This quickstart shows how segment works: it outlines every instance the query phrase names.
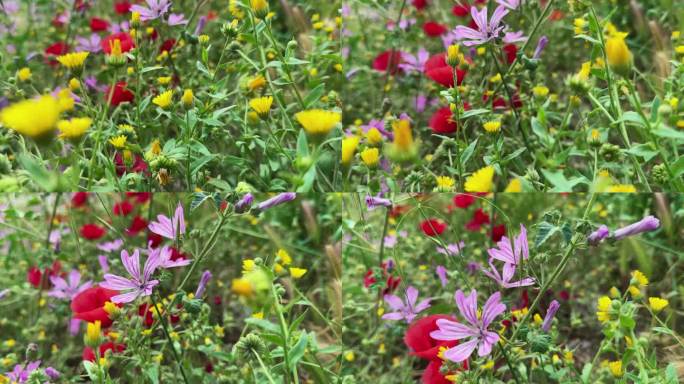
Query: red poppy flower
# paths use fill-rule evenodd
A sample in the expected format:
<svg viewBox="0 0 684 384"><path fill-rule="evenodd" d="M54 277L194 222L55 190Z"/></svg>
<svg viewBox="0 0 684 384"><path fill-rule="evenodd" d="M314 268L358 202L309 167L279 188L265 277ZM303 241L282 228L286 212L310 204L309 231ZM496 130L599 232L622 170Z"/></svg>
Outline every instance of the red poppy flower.
<svg viewBox="0 0 684 384"><path fill-rule="evenodd" d="M135 154L134 158L132 159L133 163L127 163L124 158L123 154L119 151L117 151L114 157L114 161L117 173L118 176L122 176L128 172L141 173L148 174L148 167L143 158L140 154Z"/></svg>
<svg viewBox="0 0 684 384"><path fill-rule="evenodd" d="M454 205L458 207L463 209L467 208L475 202L475 196L470 194L458 194L454 196L453 201Z"/></svg>
<svg viewBox="0 0 684 384"><path fill-rule="evenodd" d="M508 44L503 47L503 51L505 52L508 64L512 64L513 62L516 58L518 50L517 46L514 44Z"/></svg>
<svg viewBox="0 0 684 384"><path fill-rule="evenodd" d="M129 33L125 32L120 32L108 36L101 41L101 47L106 54L111 54L112 45L115 40L119 40L121 48L121 52L125 53L129 51L136 46Z"/></svg>
<svg viewBox="0 0 684 384"><path fill-rule="evenodd" d="M383 72L387 71L391 67L388 71L392 74L396 74L399 70L398 66L401 62L402 58L401 56L401 52L396 50L394 51L390 50L382 53L377 56L374 60L372 66L374 70Z"/></svg>
<svg viewBox="0 0 684 384"><path fill-rule="evenodd" d="M190 258L191 255L185 252L180 252L177 248L173 247L171 247L171 251L172 251L170 258L171 261L185 260Z"/></svg>
<svg viewBox="0 0 684 384"><path fill-rule="evenodd" d="M127 89L127 83L122 81L115 84L113 91L109 86L105 94L106 100L110 100L110 105L117 106L124 102L133 102L135 97L133 93Z"/></svg>
<svg viewBox="0 0 684 384"><path fill-rule="evenodd" d="M424 234L428 236L434 237L435 236L440 235L447 229L447 224L437 219L429 219L421 222L420 227Z"/></svg>
<svg viewBox="0 0 684 384"><path fill-rule="evenodd" d="M133 210L133 206L130 202L126 201L121 201L123 202L116 203L113 207L113 211L114 215L119 216L127 216Z"/></svg>
<svg viewBox="0 0 684 384"><path fill-rule="evenodd" d="M428 5L428 1L426 0L413 0L412 3L412 4L417 10L421 10L427 7Z"/></svg>
<svg viewBox="0 0 684 384"><path fill-rule="evenodd" d="M148 223L146 220L139 216L135 216L132 221L129 227L126 229L125 233L129 236L135 236L139 234L139 233L147 228Z"/></svg>
<svg viewBox="0 0 684 384"><path fill-rule="evenodd" d="M127 1L119 1L114 4L114 9L116 13L122 15L126 14L130 11L131 5L131 3Z"/></svg>
<svg viewBox="0 0 684 384"><path fill-rule="evenodd" d="M150 232L148 234L147 241L150 248L156 248L160 245L163 240L163 236Z"/></svg>
<svg viewBox="0 0 684 384"><path fill-rule="evenodd" d="M364 277L364 281L363 283L365 288L369 288L372 285L376 283L376 279L375 279L373 270L371 269L370 269L365 273Z"/></svg>
<svg viewBox="0 0 684 384"><path fill-rule="evenodd" d="M480 230L481 226L490 223L490 219L489 215L484 212L482 207L474 212L473 216L470 222L467 223L465 227L467 231L476 231Z"/></svg>
<svg viewBox="0 0 684 384"><path fill-rule="evenodd" d="M423 374L422 379L423 383L428 384L447 384L451 383L440 373L442 362L438 355L440 347L450 348L454 346L458 345L458 341L442 341L436 340L430 337L430 332L437 330L439 328L436 323L438 319L447 319L453 321L457 321L454 317L446 315L431 315L413 322L409 327L404 336L404 342L411 349L411 354L430 361Z"/></svg>
<svg viewBox="0 0 684 384"><path fill-rule="evenodd" d="M143 204L149 200L152 193L148 192L126 192L126 196L129 198L133 199L137 204Z"/></svg>
<svg viewBox="0 0 684 384"><path fill-rule="evenodd" d="M80 228L80 233L83 238L90 240L97 240L103 237L106 233L106 229L95 224L85 224Z"/></svg>
<svg viewBox="0 0 684 384"><path fill-rule="evenodd" d="M63 42L58 42L51 45L45 49L45 54L48 55L53 55L57 56L67 54L68 50L69 49L67 44Z"/></svg>
<svg viewBox="0 0 684 384"><path fill-rule="evenodd" d="M93 32L105 31L109 28L109 24L106 20L94 17L90 19L90 27Z"/></svg>
<svg viewBox="0 0 684 384"><path fill-rule="evenodd" d="M448 32L448 28L444 25L433 21L429 21L423 24L423 30L427 36L432 37L438 37Z"/></svg>
<svg viewBox="0 0 684 384"><path fill-rule="evenodd" d="M466 4L465 3L461 5L456 5L452 8L452 12L455 16L462 17L466 17L471 14L470 13L470 7Z"/></svg>
<svg viewBox="0 0 684 384"><path fill-rule="evenodd" d="M152 326L154 322L153 312L154 311L149 309L153 307L146 303L144 304L139 305L138 310L138 315L142 317L143 317L143 324L148 328Z"/></svg>
<svg viewBox="0 0 684 384"><path fill-rule="evenodd" d="M506 229L505 224L500 224L502 225L497 225L493 226L493 227L490 234L493 242L498 242L506 233Z"/></svg>
<svg viewBox="0 0 684 384"><path fill-rule="evenodd" d="M397 289L401 282L401 277L390 275L389 275L386 281L386 286L383 290L383 296L387 294L391 294L392 293Z"/></svg>
<svg viewBox="0 0 684 384"><path fill-rule="evenodd" d="M429 122L429 125L434 133L439 134L448 134L456 132L458 127L456 123L452 119L452 113L450 107L443 107L435 112L432 116Z"/></svg>
<svg viewBox="0 0 684 384"><path fill-rule="evenodd" d="M112 297L119 294L118 291L106 289L97 285L83 291L73 298L70 306L75 318L89 322L100 321L103 328L111 326L112 322L104 308L105 303L111 300Z"/></svg>
<svg viewBox="0 0 684 384"><path fill-rule="evenodd" d="M77 207L75 208L81 207L87 203L88 197L88 193L86 192L77 192L72 195L71 203L72 207Z"/></svg>
<svg viewBox="0 0 684 384"><path fill-rule="evenodd" d="M33 266L28 269L27 274L27 281L35 288L41 288L41 282L43 289L47 289L52 285L48 277L43 281L44 274L50 276L54 276L59 275L61 268L61 263L58 261L54 261L51 267L46 267L43 272L37 267Z"/></svg>
<svg viewBox="0 0 684 384"><path fill-rule="evenodd" d="M160 52L161 53L165 51L168 52L170 52L175 45L176 44L176 40L174 39L169 39L165 41L164 41L160 47L159 53Z"/></svg>
<svg viewBox="0 0 684 384"><path fill-rule="evenodd" d="M440 53L442 54L433 55L425 64L425 74L434 81L446 87L454 87L454 77L453 68L446 64L446 53ZM466 71L459 69L456 70L457 84L460 86L466 74Z"/></svg>
<svg viewBox="0 0 684 384"><path fill-rule="evenodd" d="M111 349L113 353L121 353L126 349L126 345L121 343L116 344L110 341L104 343L99 346L99 351L100 357L104 357L106 352ZM89 347L85 347L82 354L82 359L89 361L95 361L95 356L94 351Z"/></svg>

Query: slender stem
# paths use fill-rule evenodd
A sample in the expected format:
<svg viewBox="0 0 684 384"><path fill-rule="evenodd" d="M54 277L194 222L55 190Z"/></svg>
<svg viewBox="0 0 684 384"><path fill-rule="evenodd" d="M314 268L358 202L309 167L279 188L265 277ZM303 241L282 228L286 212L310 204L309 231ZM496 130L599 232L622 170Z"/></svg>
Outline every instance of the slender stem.
<svg viewBox="0 0 684 384"><path fill-rule="evenodd" d="M517 384L521 384L518 378L518 376L511 363L507 352L505 348L500 345L502 344L498 344L499 347L502 352L503 355L514 379Z"/></svg>
<svg viewBox="0 0 684 384"><path fill-rule="evenodd" d="M153 293L150 297L156 313L162 325L163 330L170 344L170 346L178 367L185 383L189 384L189 382L184 371L181 360L177 352L173 341L168 330L166 320L164 316L159 312L159 308Z"/></svg>

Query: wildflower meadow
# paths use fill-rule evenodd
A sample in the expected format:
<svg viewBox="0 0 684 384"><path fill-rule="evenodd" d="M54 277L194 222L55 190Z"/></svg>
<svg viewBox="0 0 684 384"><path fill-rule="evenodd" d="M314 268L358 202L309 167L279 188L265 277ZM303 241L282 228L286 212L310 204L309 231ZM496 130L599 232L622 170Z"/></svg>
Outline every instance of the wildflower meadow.
<svg viewBox="0 0 684 384"><path fill-rule="evenodd" d="M292 193L270 196L244 194L225 199L203 194L78 194L16 195L0 203L0 264L4 272L0 276L0 383L333 383L341 365L341 331L342 327L340 234L334 218L339 216L339 200L331 195L299 196Z"/></svg>
<svg viewBox="0 0 684 384"><path fill-rule="evenodd" d="M398 195L389 200L350 194L345 198L343 263L344 305L344 374L357 376L354 382L400 383L679 383L683 377L682 300L682 199L680 195L643 194L629 198L613 195L502 194L486 196L455 194Z"/></svg>
<svg viewBox="0 0 684 384"><path fill-rule="evenodd" d="M342 162L347 166L348 190L378 192L380 179L398 191L487 191L620 192L682 191L684 162L680 156L684 142L683 62L684 58L684 13L677 1L491 0L453 1L449 0L365 1L347 1L343 8L345 38L342 48L347 81L342 91L347 135L342 147Z"/></svg>
<svg viewBox="0 0 684 384"><path fill-rule="evenodd" d="M240 181L262 191L332 191L340 189L338 173L341 111L337 87L344 79L339 47L340 11L335 2L246 0L206 1L175 1L5 0L0 3L0 191L35 190L58 191L92 190L111 191L190 191L197 190L232 191Z"/></svg>

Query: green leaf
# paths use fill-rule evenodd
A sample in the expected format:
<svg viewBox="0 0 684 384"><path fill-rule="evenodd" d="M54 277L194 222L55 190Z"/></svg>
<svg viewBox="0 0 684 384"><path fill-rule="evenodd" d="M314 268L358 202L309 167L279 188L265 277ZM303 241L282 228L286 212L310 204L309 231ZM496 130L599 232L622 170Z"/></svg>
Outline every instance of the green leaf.
<svg viewBox="0 0 684 384"><path fill-rule="evenodd" d="M470 158L473 154L477 145L478 141L478 139L476 139L468 145L461 155L460 160L461 164L465 166Z"/></svg>
<svg viewBox="0 0 684 384"><path fill-rule="evenodd" d="M572 190L576 185L587 182L586 178L582 177L577 177L570 180L566 178L561 170L554 172L542 169L541 170L545 177L555 187L550 191L555 192L572 192Z"/></svg>
<svg viewBox="0 0 684 384"><path fill-rule="evenodd" d="M262 329L276 334L280 334L281 330L277 325L269 321L264 319L252 318L245 319L245 323L255 326Z"/></svg>
<svg viewBox="0 0 684 384"><path fill-rule="evenodd" d="M308 170L305 174L303 178L303 184L298 188L297 188L296 192L301 193L305 193L311 191L314 182L316 177L317 171L315 163Z"/></svg>
<svg viewBox="0 0 684 384"><path fill-rule="evenodd" d="M535 248L539 247L552 237L555 233L559 231L558 227L550 223L543 221L537 225L537 234L535 238Z"/></svg>
<svg viewBox="0 0 684 384"><path fill-rule="evenodd" d="M670 166L673 174L672 176L676 178L684 174L684 156L680 157Z"/></svg>
<svg viewBox="0 0 684 384"><path fill-rule="evenodd" d="M665 126L663 126L653 131L655 135L660 137L674 139L684 140L684 132L681 132Z"/></svg>
<svg viewBox="0 0 684 384"><path fill-rule="evenodd" d="M290 371L294 370L294 369L298 363L304 355L308 342L308 334L304 331L300 336L300 337L296 344L290 349L288 357L289 357L289 362L288 367Z"/></svg>
<svg viewBox="0 0 684 384"><path fill-rule="evenodd" d="M306 132L302 129L303 130L300 130L297 142L297 155L300 157L304 157L309 156L309 152L308 143Z"/></svg>
<svg viewBox="0 0 684 384"><path fill-rule="evenodd" d="M303 101L305 109L306 108L308 108L322 97L325 92L325 84L323 83L321 84L320 84L308 93L305 97Z"/></svg>
<svg viewBox="0 0 684 384"><path fill-rule="evenodd" d="M629 149L624 151L625 152L634 155L638 156L644 159L644 162L648 162L654 157L658 155L658 152L655 151L650 144L640 144L633 146Z"/></svg>
<svg viewBox="0 0 684 384"><path fill-rule="evenodd" d="M593 365L590 363L586 363L582 369L581 378L583 384L588 384Z"/></svg>

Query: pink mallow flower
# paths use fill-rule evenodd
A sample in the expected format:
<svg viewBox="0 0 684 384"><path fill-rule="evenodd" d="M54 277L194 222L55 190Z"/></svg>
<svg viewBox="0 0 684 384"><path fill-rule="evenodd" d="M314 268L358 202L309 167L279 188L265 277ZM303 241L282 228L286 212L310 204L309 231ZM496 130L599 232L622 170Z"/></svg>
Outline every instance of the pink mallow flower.
<svg viewBox="0 0 684 384"><path fill-rule="evenodd" d="M384 295L384 300L391 308L394 312L387 313L382 316L382 319L387 320L404 320L408 323L411 323L418 313L430 307L431 298L425 299L416 304L419 292L414 286L408 286L405 292L405 302L396 295L388 294Z"/></svg>
<svg viewBox="0 0 684 384"><path fill-rule="evenodd" d="M512 265L517 266L520 264L521 258L526 261L529 257L529 252L526 228L521 223L519 236L514 239L513 248L511 245L511 241L508 237L504 236L501 239L497 244L497 248L488 249L488 253L490 258L499 260Z"/></svg>
<svg viewBox="0 0 684 384"><path fill-rule="evenodd" d="M142 272L140 269L140 253L137 248L131 256L125 249L121 253L121 259L124 267L130 276L129 278L111 274L104 274L105 281L99 284L103 288L128 292L111 297L113 303L126 303L134 301L139 297L150 296L155 286L159 284L159 280L153 280L152 277L159 264L159 253L152 254L146 259Z"/></svg>
<svg viewBox="0 0 684 384"><path fill-rule="evenodd" d="M485 44L492 40L500 37L501 33L505 30L506 26L501 24L502 19L508 14L509 10L503 6L498 6L495 10L490 20L487 20L488 14L486 6L479 11L474 5L471 9L471 16L478 29L473 29L469 27L461 25L457 26L453 32L453 36L456 40L463 41L464 46L472 46Z"/></svg>
<svg viewBox="0 0 684 384"><path fill-rule="evenodd" d="M75 269L68 274L68 280L56 275L50 276L50 280L54 288L48 292L48 296L70 301L78 294L92 286L92 281L87 281L81 285L81 273Z"/></svg>
<svg viewBox="0 0 684 384"><path fill-rule="evenodd" d="M497 292L490 296L483 308L481 317L478 317L477 292L474 288L468 297L459 289L455 294L456 305L467 324L460 323L446 319L440 319L435 322L439 329L430 333L431 337L436 340L447 341L470 339L465 342L460 342L457 346L450 348L444 352L444 358L457 363L467 360L477 347L480 358L490 354L494 345L499 341L499 335L495 332L487 330L492 321L506 310L506 305L501 302L501 293Z"/></svg>
<svg viewBox="0 0 684 384"><path fill-rule="evenodd" d="M177 235L181 235L185 233L186 228L185 224L183 207L180 202L179 202L174 215L172 219L164 215L157 215L157 221L151 222L148 227L150 231L168 239L175 240Z"/></svg>

